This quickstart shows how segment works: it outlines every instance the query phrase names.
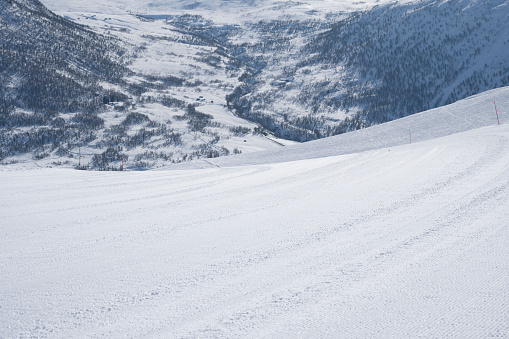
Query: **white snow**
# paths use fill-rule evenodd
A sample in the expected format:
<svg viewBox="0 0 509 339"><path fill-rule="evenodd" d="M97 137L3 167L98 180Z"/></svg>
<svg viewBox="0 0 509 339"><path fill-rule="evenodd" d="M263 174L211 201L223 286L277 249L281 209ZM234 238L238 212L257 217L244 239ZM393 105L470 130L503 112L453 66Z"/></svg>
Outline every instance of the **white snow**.
<svg viewBox="0 0 509 339"><path fill-rule="evenodd" d="M64 169L21 170L17 167L2 166L0 204L0 337L59 337L253 338L452 337L509 337L509 117L509 88L501 88L445 107L365 130L315 142L282 148L280 152L263 152L215 160L215 168L163 171L129 172L89 172ZM501 125L497 125L493 102L497 102ZM409 127L412 131L412 144L407 140Z"/></svg>
<svg viewBox="0 0 509 339"><path fill-rule="evenodd" d="M360 1L332 0L283 1L277 0L259 0L255 1L243 0L207 0L203 1L187 0L176 1L172 0L151 1L151 2L131 0L112 0L108 1L98 0L90 0L86 2L78 0L42 0L43 4L51 10L64 15L68 12L93 13L112 15L134 14L153 15L176 15L185 13L201 15L218 23L233 23L251 21L277 19L283 16L291 16L295 18L305 19L323 16L331 12L337 13L359 11L368 9L376 5L395 2L391 0L374 0ZM413 0L400 0L399 3L411 2Z"/></svg>

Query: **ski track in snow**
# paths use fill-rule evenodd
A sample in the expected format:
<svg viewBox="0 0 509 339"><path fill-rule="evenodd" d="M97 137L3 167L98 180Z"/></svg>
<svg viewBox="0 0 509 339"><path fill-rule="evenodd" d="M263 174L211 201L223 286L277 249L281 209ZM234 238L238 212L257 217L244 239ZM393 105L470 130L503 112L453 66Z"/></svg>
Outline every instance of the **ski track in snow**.
<svg viewBox="0 0 509 339"><path fill-rule="evenodd" d="M453 338L509 337L509 125L489 125L490 114L483 103L497 100L502 121L507 118L506 89L501 89L437 110L344 136L285 148L287 153L265 152L230 160L234 166L217 168L136 172L88 172L58 169L2 170L0 202L0 337L52 337L259 338L428 337ZM415 132L417 143L405 144L400 134L408 125L422 127ZM342 155L345 145L355 144L358 150ZM274 154L286 154L286 162L278 162ZM359 133L363 133L364 144L357 144Z"/></svg>

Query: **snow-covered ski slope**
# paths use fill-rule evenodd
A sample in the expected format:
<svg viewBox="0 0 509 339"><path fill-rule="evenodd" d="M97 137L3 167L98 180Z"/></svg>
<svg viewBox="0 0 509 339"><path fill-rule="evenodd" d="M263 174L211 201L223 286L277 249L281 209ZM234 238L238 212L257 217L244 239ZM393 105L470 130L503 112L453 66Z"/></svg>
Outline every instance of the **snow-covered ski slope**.
<svg viewBox="0 0 509 339"><path fill-rule="evenodd" d="M476 338L509 336L509 149L509 103L508 88L487 92L439 110L430 111L393 123L323 141L306 143L306 148L287 147L289 161L277 161L272 153L254 153L245 157L255 165L185 170L133 172L90 172L59 169L21 170L2 168L0 203L0 337L59 337L252 338L346 338L433 337ZM501 125L497 125L493 102L497 103ZM412 127L413 144L403 141ZM359 132L372 137L361 139ZM341 150L350 144L351 152Z"/></svg>

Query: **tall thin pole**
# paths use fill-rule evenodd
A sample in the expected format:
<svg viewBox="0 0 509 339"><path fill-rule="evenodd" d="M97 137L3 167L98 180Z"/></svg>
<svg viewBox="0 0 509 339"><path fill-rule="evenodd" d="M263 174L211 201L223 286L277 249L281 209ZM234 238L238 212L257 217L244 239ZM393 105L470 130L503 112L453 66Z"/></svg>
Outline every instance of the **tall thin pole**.
<svg viewBox="0 0 509 339"><path fill-rule="evenodd" d="M81 160L81 156L80 145L79 148L79 171L81 168L80 164Z"/></svg>
<svg viewBox="0 0 509 339"><path fill-rule="evenodd" d="M124 158L122 154L122 162L121 171L123 171Z"/></svg>
<svg viewBox="0 0 509 339"><path fill-rule="evenodd" d="M496 106L496 102L494 102L496 112L498 125L500 125L498 114L497 107Z"/></svg>
<svg viewBox="0 0 509 339"><path fill-rule="evenodd" d="M410 128L409 131L410 145L412 143L411 130Z"/></svg>

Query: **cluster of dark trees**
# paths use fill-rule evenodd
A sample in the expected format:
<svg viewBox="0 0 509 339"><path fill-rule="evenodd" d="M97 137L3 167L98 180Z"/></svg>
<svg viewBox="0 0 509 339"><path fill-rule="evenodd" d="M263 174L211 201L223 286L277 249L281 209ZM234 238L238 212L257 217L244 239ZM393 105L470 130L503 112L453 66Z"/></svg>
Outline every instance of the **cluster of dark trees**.
<svg viewBox="0 0 509 339"><path fill-rule="evenodd" d="M126 115L124 119L120 124L111 126L109 128L105 129L103 139L97 143L98 147L115 147L120 145L130 149L140 146L147 146L151 143L152 139L156 137L163 140L163 146L168 146L172 145L177 146L182 143L182 134L174 131L165 123L160 123L152 121L147 115L136 112L131 112ZM133 125L142 125L133 136L128 133Z"/></svg>
<svg viewBox="0 0 509 339"><path fill-rule="evenodd" d="M167 20L168 23L179 31L183 33L179 42L204 46L210 46L221 47L229 44L229 39L240 31L240 27L236 25L217 25L213 22L205 19L199 15L184 14L184 15L173 16Z"/></svg>
<svg viewBox="0 0 509 339"><path fill-rule="evenodd" d="M191 131L198 131L203 132L205 128L209 125L214 116L197 111L194 105L188 104L184 117L187 121L189 127Z"/></svg>
<svg viewBox="0 0 509 339"><path fill-rule="evenodd" d="M103 101L104 90L97 83L102 80L119 81L128 71L123 62L128 51L115 39L97 34L84 27L56 15L49 11L38 0L10 0L3 3L3 7L0 13L0 72L2 79L0 86L1 114L8 114L16 108L21 108L52 115L53 112L72 112L81 111L89 113L98 112Z"/></svg>
<svg viewBox="0 0 509 339"><path fill-rule="evenodd" d="M122 163L119 168L119 166L111 166L110 163L126 162L128 159L128 155L122 153L122 147L119 146L115 147L108 147L105 151L100 154L97 154L92 157L92 163L91 165L97 169L102 170L115 170L122 169Z"/></svg>

